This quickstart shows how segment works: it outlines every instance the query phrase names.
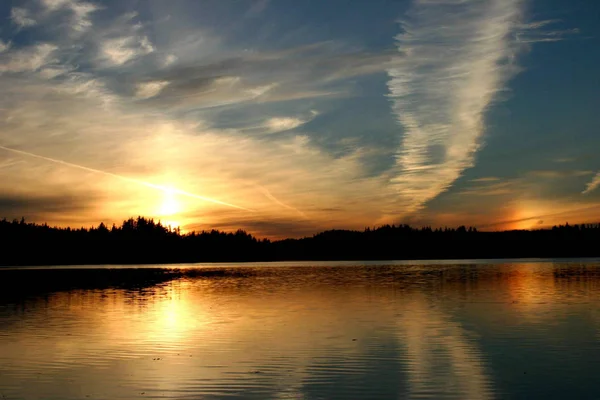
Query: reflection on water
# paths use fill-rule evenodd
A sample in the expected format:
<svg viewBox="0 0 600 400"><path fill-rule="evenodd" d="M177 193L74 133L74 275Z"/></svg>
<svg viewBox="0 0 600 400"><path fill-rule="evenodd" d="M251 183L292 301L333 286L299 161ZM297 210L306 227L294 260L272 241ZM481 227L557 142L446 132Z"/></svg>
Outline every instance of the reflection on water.
<svg viewBox="0 0 600 400"><path fill-rule="evenodd" d="M551 263L546 262L445 265L310 265L228 266L176 271L87 270L47 271L0 271L3 292L0 296L0 399L134 399L138 398L205 399L231 397L265 399L393 398L472 399L513 398L600 399L600 382L595 373L600 351L600 262ZM67 274L61 283L48 283L48 273Z"/></svg>

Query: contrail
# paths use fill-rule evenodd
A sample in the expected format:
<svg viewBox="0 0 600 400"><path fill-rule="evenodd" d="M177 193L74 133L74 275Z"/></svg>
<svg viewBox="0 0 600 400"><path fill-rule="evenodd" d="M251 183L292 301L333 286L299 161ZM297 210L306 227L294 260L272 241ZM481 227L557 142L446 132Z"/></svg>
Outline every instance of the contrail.
<svg viewBox="0 0 600 400"><path fill-rule="evenodd" d="M112 177L124 181L133 183L166 192L173 193L192 198L204 201L229 207L251 212L255 212L253 210L218 200L203 196L198 195L181 190L151 183L136 179L84 166L60 160L47 157L32 153L3 146L0 145L0 149L26 156L32 157L82 170Z"/></svg>
<svg viewBox="0 0 600 400"><path fill-rule="evenodd" d="M264 187L260 185L255 185L264 195L272 201L281 206L296 212L297 213L304 219L308 219L308 218L305 213L304 213L296 208L284 203L278 199L274 196L272 194L269 190Z"/></svg>

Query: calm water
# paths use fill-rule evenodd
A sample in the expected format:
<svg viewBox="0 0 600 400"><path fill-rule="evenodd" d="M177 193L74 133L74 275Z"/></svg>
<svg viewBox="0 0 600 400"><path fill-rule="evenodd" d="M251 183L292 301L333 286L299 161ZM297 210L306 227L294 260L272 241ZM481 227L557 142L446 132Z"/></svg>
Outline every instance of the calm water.
<svg viewBox="0 0 600 400"><path fill-rule="evenodd" d="M441 264L277 264L241 266L211 266L180 272L112 270L109 277L98 277L93 270L55 271L80 275L75 281L49 283L48 271L29 270L11 290L6 289L7 271L0 270L6 288L0 296L0 399L217 399L230 397L264 399L404 399L533 399L600 399L598 367L600 360L600 262L588 261L558 262L508 262Z"/></svg>

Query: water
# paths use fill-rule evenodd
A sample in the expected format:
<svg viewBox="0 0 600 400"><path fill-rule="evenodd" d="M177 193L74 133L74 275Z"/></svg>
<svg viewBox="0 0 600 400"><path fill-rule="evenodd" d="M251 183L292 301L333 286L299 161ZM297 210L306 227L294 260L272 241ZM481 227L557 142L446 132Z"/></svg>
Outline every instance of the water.
<svg viewBox="0 0 600 400"><path fill-rule="evenodd" d="M597 363L600 358L600 261L574 261L566 262L524 262L520 261L452 263L357 263L214 265L174 271L155 269L89 269L0 271L0 399L210 399L233 398L278 399L533 399L600 399L600 381L597 377Z"/></svg>

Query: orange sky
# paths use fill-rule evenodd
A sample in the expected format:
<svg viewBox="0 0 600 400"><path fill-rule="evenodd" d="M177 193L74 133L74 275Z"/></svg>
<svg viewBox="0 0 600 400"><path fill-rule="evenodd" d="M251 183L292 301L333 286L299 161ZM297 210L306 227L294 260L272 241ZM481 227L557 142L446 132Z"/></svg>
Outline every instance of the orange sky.
<svg viewBox="0 0 600 400"><path fill-rule="evenodd" d="M472 225L482 229L528 229L565 223L598 222L600 218L600 178L598 122L595 87L597 35L579 33L597 29L597 21L580 18L536 20L521 1L496 0L451 4L442 9L429 2L351 2L342 16L327 1L292 16L281 0L255 8L250 0L239 3L182 1L170 8L161 2L128 2L119 8L95 0L37 0L20 4L0 3L0 92L0 217L75 227L117 223L140 214L186 230L245 230L261 238L299 237L334 228L360 229L391 223L438 226Z"/></svg>

